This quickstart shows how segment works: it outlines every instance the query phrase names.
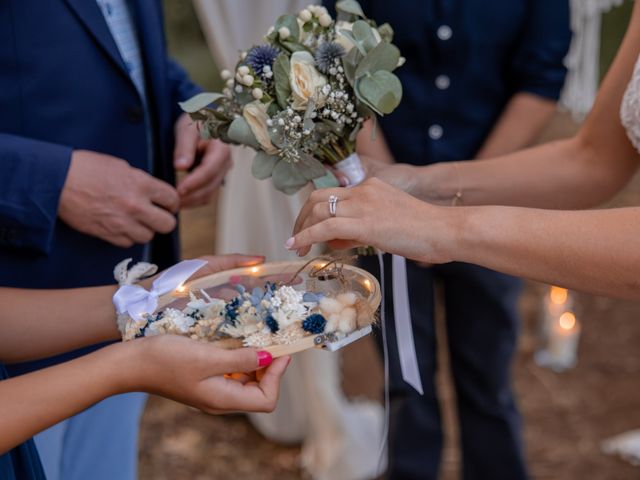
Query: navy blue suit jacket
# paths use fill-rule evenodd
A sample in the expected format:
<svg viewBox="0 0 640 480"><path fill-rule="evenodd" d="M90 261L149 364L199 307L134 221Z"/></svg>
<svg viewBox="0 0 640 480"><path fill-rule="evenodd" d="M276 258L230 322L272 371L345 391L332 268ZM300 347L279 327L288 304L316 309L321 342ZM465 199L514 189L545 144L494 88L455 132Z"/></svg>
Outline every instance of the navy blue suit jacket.
<svg viewBox="0 0 640 480"><path fill-rule="evenodd" d="M0 4L0 285L35 288L66 288L113 283L112 267L125 257L141 258L142 246L123 249L73 230L57 219L57 210L61 191L64 185L73 149L85 149L117 156L144 170L148 170L148 150L144 113L140 96L130 78L96 0L3 0ZM199 91L180 67L169 59L166 51L160 0L133 0L132 5L145 65L154 144L154 175L166 181L175 182L172 164L173 126L180 113L176 103ZM178 252L176 235L157 236L152 246L152 258L163 266L176 260Z"/></svg>
<svg viewBox="0 0 640 480"><path fill-rule="evenodd" d="M148 147L144 112L141 99L130 78L96 0L3 0L0 4L0 285L29 288L70 288L113 283L113 266L125 257L141 258L143 247L121 248L71 229L57 218L58 204L74 149L86 149L116 156L143 170L149 170ZM174 124L180 113L177 103L198 92L183 70L169 59L166 51L160 0L133 0L131 4L145 64L153 144L155 177L174 183L172 160ZM163 267L178 259L177 234L157 235L151 246L151 259ZM23 372L23 368L11 367L10 374Z"/></svg>

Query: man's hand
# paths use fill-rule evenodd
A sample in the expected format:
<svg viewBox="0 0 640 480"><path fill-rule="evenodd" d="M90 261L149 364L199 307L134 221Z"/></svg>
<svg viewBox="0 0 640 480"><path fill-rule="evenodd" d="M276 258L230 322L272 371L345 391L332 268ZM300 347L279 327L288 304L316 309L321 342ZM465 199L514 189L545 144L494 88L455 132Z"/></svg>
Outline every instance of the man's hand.
<svg viewBox="0 0 640 480"><path fill-rule="evenodd" d="M78 150L73 153L67 179L61 195L58 215L67 225L81 232L101 239L120 247L130 247L135 244L143 244L151 241L156 233L170 233L176 226L176 220L173 214L178 211L180 200L178 194L172 186L155 178L143 171L132 167L125 161L112 156L89 151Z"/></svg>
<svg viewBox="0 0 640 480"><path fill-rule="evenodd" d="M204 205L210 202L216 191L222 183L226 174L231 166L230 150L227 145L217 140L201 140L196 124L187 114L183 114L176 123L175 130L176 144L174 154L174 166L177 171L190 171L177 185L181 208L189 208Z"/></svg>

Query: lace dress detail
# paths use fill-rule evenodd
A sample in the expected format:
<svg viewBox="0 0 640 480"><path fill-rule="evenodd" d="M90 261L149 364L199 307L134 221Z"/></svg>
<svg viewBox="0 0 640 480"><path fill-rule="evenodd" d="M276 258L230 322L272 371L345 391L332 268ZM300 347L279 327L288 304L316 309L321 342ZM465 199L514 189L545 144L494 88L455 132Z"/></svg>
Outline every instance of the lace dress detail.
<svg viewBox="0 0 640 480"><path fill-rule="evenodd" d="M628 137L638 152L640 152L640 58L635 67L632 77L622 100L620 112L622 125L626 128Z"/></svg>

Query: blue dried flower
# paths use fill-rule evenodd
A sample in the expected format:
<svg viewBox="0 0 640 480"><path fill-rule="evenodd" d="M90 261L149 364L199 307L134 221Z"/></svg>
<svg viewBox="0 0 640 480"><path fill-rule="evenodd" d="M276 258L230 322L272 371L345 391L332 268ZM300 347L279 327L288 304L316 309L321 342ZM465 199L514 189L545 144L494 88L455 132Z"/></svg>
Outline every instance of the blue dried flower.
<svg viewBox="0 0 640 480"><path fill-rule="evenodd" d="M138 334L135 335L135 338L141 338L145 336L146 335L146 331L147 329L151 324L160 320L164 317L164 311L160 311L162 312L159 312L154 315L153 314L148 317L148 321Z"/></svg>
<svg viewBox="0 0 640 480"><path fill-rule="evenodd" d="M306 331L313 334L319 334L323 333L327 323L327 321L323 315L319 314L313 314L308 317L302 322L302 328Z"/></svg>
<svg viewBox="0 0 640 480"><path fill-rule="evenodd" d="M271 68L276 58L280 52L274 47L267 45L259 45L261 46L256 46L250 49L245 59L245 63L251 67L255 71L258 76L262 76L264 72L264 67L267 66Z"/></svg>
<svg viewBox="0 0 640 480"><path fill-rule="evenodd" d="M235 326L238 315L238 309L240 306L240 297L236 297L230 302L225 306L225 318L231 325Z"/></svg>
<svg viewBox="0 0 640 480"><path fill-rule="evenodd" d="M277 321L272 315L268 315L265 320L265 323L272 333L277 333L280 329L279 325Z"/></svg>
<svg viewBox="0 0 640 480"><path fill-rule="evenodd" d="M340 44L333 42L326 42L319 45L314 55L316 66L319 71L325 74L328 74L331 68L336 66L334 61L341 58L346 55L346 51Z"/></svg>

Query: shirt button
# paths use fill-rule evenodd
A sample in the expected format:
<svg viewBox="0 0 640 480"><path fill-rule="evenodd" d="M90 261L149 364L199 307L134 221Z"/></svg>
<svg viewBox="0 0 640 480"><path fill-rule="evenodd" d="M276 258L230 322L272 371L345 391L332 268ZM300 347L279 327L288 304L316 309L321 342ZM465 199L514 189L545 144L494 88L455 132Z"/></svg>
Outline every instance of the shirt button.
<svg viewBox="0 0 640 480"><path fill-rule="evenodd" d="M442 137L444 132L442 126L438 125L439 124L434 124L429 127L428 132L429 137L433 140L438 140Z"/></svg>
<svg viewBox="0 0 640 480"><path fill-rule="evenodd" d="M441 25L437 30L437 35L439 39L445 41L449 40L452 36L453 33L451 27L447 25Z"/></svg>
<svg viewBox="0 0 640 480"><path fill-rule="evenodd" d="M440 75L436 77L435 82L436 87L440 90L445 90L449 88L451 81L450 83L450 78L446 75Z"/></svg>

